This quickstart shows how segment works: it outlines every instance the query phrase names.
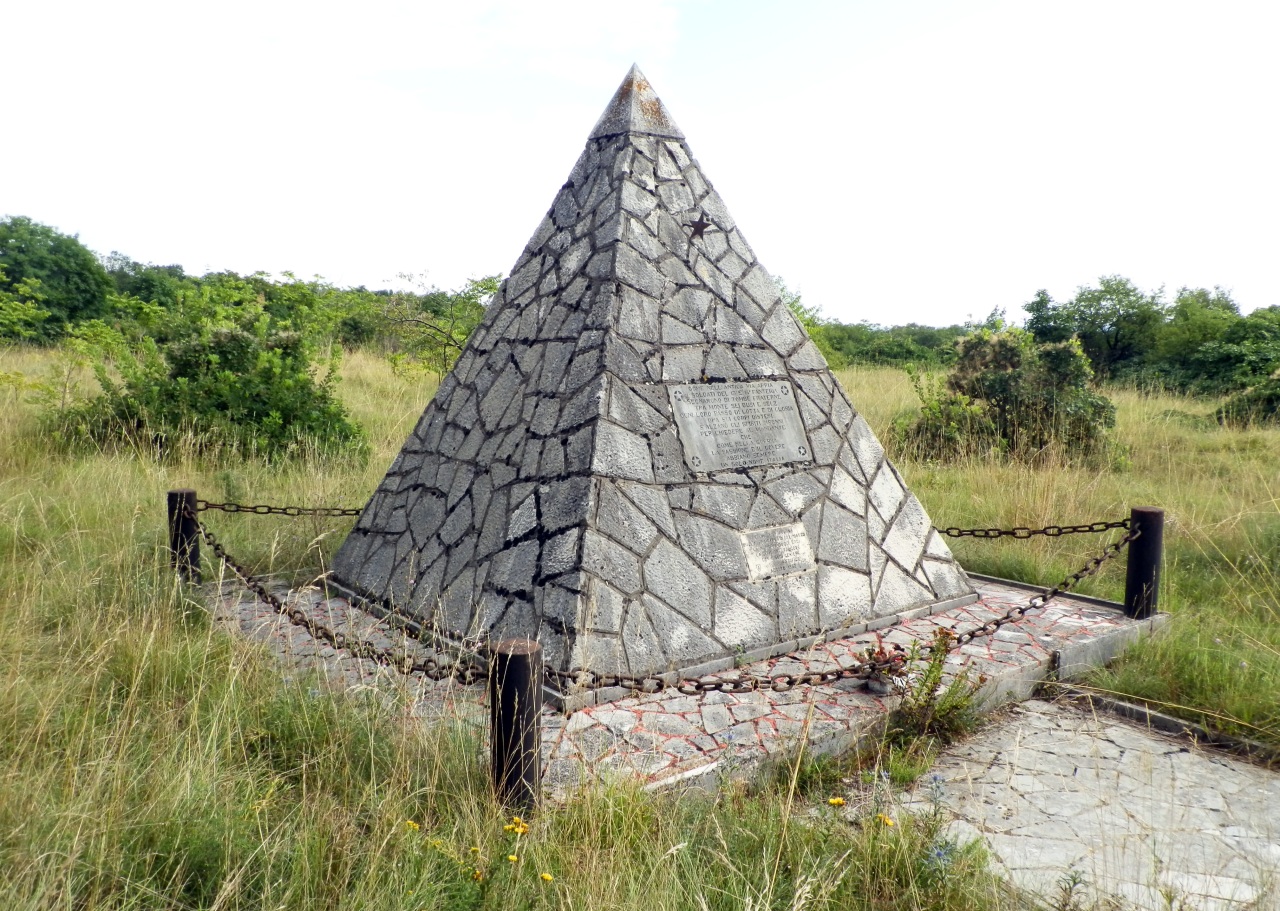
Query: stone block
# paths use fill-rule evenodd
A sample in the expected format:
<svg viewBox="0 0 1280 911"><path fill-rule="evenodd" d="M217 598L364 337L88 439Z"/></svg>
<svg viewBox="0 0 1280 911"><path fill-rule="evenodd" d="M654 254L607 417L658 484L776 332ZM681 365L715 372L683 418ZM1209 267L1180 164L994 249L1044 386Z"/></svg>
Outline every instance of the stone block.
<svg viewBox="0 0 1280 911"><path fill-rule="evenodd" d="M680 512L675 514L675 518L680 545L711 578L718 580L743 579L748 576L748 572L742 537L738 532L718 522L690 513Z"/></svg>
<svg viewBox="0 0 1280 911"><path fill-rule="evenodd" d="M724 648L679 611L646 594L642 597L645 611L660 641L662 650L671 666L679 667L710 655L724 653ZM632 612L628 610L628 620Z"/></svg>
<svg viewBox="0 0 1280 911"><path fill-rule="evenodd" d="M888 555L904 568L912 568L916 566L923 552L927 539L933 534L931 522L916 497L907 493L896 518L883 539L882 547Z"/></svg>
<svg viewBox="0 0 1280 911"><path fill-rule="evenodd" d="M601 484L596 524L600 531L622 544L635 554L646 555L658 536L658 530L639 508L626 498L615 483L606 482Z"/></svg>
<svg viewBox="0 0 1280 911"><path fill-rule="evenodd" d="M701 380L705 356L705 347L698 345L671 346L665 349L662 370L662 380L670 382L696 382Z"/></svg>
<svg viewBox="0 0 1280 911"><path fill-rule="evenodd" d="M545 532L556 532L584 521L592 504L593 496L591 479L584 477L576 477L547 483L539 488L538 493L541 525Z"/></svg>
<svg viewBox="0 0 1280 911"><path fill-rule="evenodd" d="M738 487L700 485L693 488L690 507L693 511L736 528L744 528L754 497L754 491L748 488Z"/></svg>
<svg viewBox="0 0 1280 911"><path fill-rule="evenodd" d="M622 336L655 344L661 342L659 315L660 307L657 299L630 288L624 288L620 292L620 299L617 323L617 330Z"/></svg>
<svg viewBox="0 0 1280 911"><path fill-rule="evenodd" d="M677 534L666 491L649 486L623 483L618 485L618 489L660 530L669 538L674 540Z"/></svg>
<svg viewBox="0 0 1280 911"><path fill-rule="evenodd" d="M608 416L610 420L631 431L643 434L651 434L661 431L670 424L671 419L668 415L657 410L623 383L613 382L611 386Z"/></svg>
<svg viewBox="0 0 1280 911"><path fill-rule="evenodd" d="M668 669L670 665L662 648L660 635L649 620L644 603L634 600L627 605L620 642L625 655L627 668L633 673L645 673L655 669Z"/></svg>
<svg viewBox="0 0 1280 911"><path fill-rule="evenodd" d="M734 353L745 374L750 377L773 377L785 375L785 367L780 357L770 349L751 347L740 347L735 349Z"/></svg>
<svg viewBox="0 0 1280 911"><path fill-rule="evenodd" d="M623 245L618 247L616 253L615 273L618 280L642 293L655 298L661 298L670 280L665 277L660 270L644 259L631 247Z"/></svg>
<svg viewBox="0 0 1280 911"><path fill-rule="evenodd" d="M540 576L547 578L573 571L579 568L578 546L582 531L577 528L572 528L549 539L542 547L539 569Z"/></svg>
<svg viewBox="0 0 1280 911"><path fill-rule="evenodd" d="M822 626L817 613L816 599L817 571L811 571L777 580L777 622L780 637L784 639L800 636L818 629Z"/></svg>
<svg viewBox="0 0 1280 911"><path fill-rule="evenodd" d="M868 499L882 518L887 522L892 522L906 495L902 485L887 462L882 462L881 470L876 473L868 492Z"/></svg>
<svg viewBox="0 0 1280 911"><path fill-rule="evenodd" d="M746 599L724 586L718 586L715 592L714 637L722 644L733 649L749 649L776 642L778 638L778 626L776 617L759 609Z"/></svg>
<svg viewBox="0 0 1280 911"><path fill-rule="evenodd" d="M692 265L695 273L704 286L714 294L721 301L727 303L733 300L734 284L711 260L704 258L697 258Z"/></svg>
<svg viewBox="0 0 1280 911"><path fill-rule="evenodd" d="M493 558L489 574L489 583L498 589L507 592L532 593L534 578L538 570L539 545L537 541L526 541L499 553Z"/></svg>
<svg viewBox="0 0 1280 911"><path fill-rule="evenodd" d="M869 571L867 527L866 520L832 502L828 502L823 510L817 557L820 561L864 572Z"/></svg>
<svg viewBox="0 0 1280 911"><path fill-rule="evenodd" d="M596 631L615 634L621 631L627 598L618 590L599 580L592 580L588 593L589 597L586 612L586 626Z"/></svg>
<svg viewBox="0 0 1280 911"><path fill-rule="evenodd" d="M837 566L821 566L818 570L818 581L817 585L819 622L822 629L836 629L861 620L870 613L872 606L871 576Z"/></svg>
<svg viewBox="0 0 1280 911"><path fill-rule="evenodd" d="M693 208L695 200L689 186L683 182L668 182L658 186L656 192L665 210L675 215L679 215Z"/></svg>
<svg viewBox="0 0 1280 911"><path fill-rule="evenodd" d="M955 598L969 593L973 590L972 585L963 571L954 560L938 560L927 558L922 561L922 566L934 595L939 599Z"/></svg>
<svg viewBox="0 0 1280 911"><path fill-rule="evenodd" d="M582 564L584 569L626 594L637 594L643 589L639 558L621 545L588 528L584 535Z"/></svg>
<svg viewBox="0 0 1280 911"><path fill-rule="evenodd" d="M703 375L715 379L745 379L748 375L738 360L727 346L717 344L712 346L707 352L704 364Z"/></svg>
<svg viewBox="0 0 1280 911"><path fill-rule="evenodd" d="M712 306L713 298L708 292L694 287L683 287L678 290L664 306L665 313L684 324L701 330ZM717 321L724 309L716 309Z"/></svg>
<svg viewBox="0 0 1280 911"><path fill-rule="evenodd" d="M619 478L645 482L654 482L652 458L648 442L644 438L608 421L600 420L596 426L593 456L591 466L593 473L603 477Z"/></svg>
<svg viewBox="0 0 1280 911"><path fill-rule="evenodd" d="M813 478L805 472L795 472L765 483L765 488L774 501L793 517L800 515L825 492L822 486Z"/></svg>
<svg viewBox="0 0 1280 911"><path fill-rule="evenodd" d="M827 366L825 359L815 343L811 340L806 339L802 345L788 358L788 365L790 369L798 371L805 370L825 370Z"/></svg>
<svg viewBox="0 0 1280 911"><path fill-rule="evenodd" d="M934 600L934 593L893 562L889 561L885 566L876 593L874 608L876 615L883 616L897 609L907 609Z"/></svg>
<svg viewBox="0 0 1280 911"><path fill-rule="evenodd" d="M690 557L668 540L662 539L644 562L645 589L659 597L668 604L677 606L689 619L708 630L712 627L712 597L713 587L709 578Z"/></svg>
<svg viewBox="0 0 1280 911"><path fill-rule="evenodd" d="M706 341L702 331L686 324L669 315L663 315L662 320L662 343L667 344L700 344Z"/></svg>

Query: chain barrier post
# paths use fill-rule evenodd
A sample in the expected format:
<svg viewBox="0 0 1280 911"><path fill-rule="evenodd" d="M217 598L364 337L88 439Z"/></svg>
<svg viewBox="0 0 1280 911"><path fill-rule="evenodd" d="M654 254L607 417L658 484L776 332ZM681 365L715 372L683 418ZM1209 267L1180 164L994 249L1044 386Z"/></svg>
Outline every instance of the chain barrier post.
<svg viewBox="0 0 1280 911"><path fill-rule="evenodd" d="M1150 618L1158 610L1158 591L1163 545L1164 509L1152 507L1133 507L1131 511L1131 529L1139 534L1129 545L1124 602L1126 616L1140 620Z"/></svg>
<svg viewBox="0 0 1280 911"><path fill-rule="evenodd" d="M176 489L168 491L167 500L170 563L184 581L199 584L201 581L197 512L197 497L195 489Z"/></svg>
<svg viewBox="0 0 1280 911"><path fill-rule="evenodd" d="M489 664L489 689L491 732L491 773L496 795L502 805L524 813L530 811L537 802L541 776L541 715L543 699L542 682L544 676L542 647L537 641L526 639L506 639L493 646Z"/></svg>

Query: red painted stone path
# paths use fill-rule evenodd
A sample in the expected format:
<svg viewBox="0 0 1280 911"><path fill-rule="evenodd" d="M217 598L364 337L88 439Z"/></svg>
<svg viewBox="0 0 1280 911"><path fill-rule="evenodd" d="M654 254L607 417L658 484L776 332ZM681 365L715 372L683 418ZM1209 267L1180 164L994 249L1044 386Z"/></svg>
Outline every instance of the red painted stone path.
<svg viewBox="0 0 1280 911"><path fill-rule="evenodd" d="M714 693L691 697L672 692L639 695L579 710L567 718L549 707L543 718L544 784L549 793L562 793L589 779L610 775L634 776L655 787L678 785L714 786L722 778L749 777L773 756L793 755L803 741L812 754L842 752L875 730L898 696L872 693L863 681L847 680L828 685L799 687L790 692ZM1159 621L1129 621L1121 611L1090 601L1060 595L1049 606L957 650L948 659L948 671L988 677L982 697L990 702L1029 698L1033 687L1061 662L1066 673L1107 660ZM317 641L242 590L227 586L216 600L215 618L266 644L288 668L319 671L339 688L376 686L396 690L415 717L431 718L452 715L485 725L485 686L405 676ZM862 661L866 648L929 642L940 625L959 632L1004 615L1009 607L1025 603L1032 590L978 580L981 601L745 666L738 672L768 675L847 667ZM385 647L400 647L415 655L428 651L384 622L352 607L346 600L303 589L288 593L320 621Z"/></svg>

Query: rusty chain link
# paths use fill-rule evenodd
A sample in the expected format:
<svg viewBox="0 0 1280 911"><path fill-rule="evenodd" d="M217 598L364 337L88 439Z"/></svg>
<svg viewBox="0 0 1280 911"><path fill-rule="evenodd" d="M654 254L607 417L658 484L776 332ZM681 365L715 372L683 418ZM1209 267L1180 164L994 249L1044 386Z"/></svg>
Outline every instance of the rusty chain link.
<svg viewBox="0 0 1280 911"><path fill-rule="evenodd" d="M1057 537L1073 534L1099 533L1115 529L1128 529L1132 526L1130 518L1116 521L1102 521L1073 525L1051 525L1037 529L1021 526L1008 529L990 528L978 528L962 529L957 527L937 528L933 529L941 534L954 538L970 537L988 539L1011 537L1024 540L1036 536Z"/></svg>
<svg viewBox="0 0 1280 911"><path fill-rule="evenodd" d="M216 503L197 499L196 504L196 511L217 510L229 513L248 513L258 515L310 516L331 517L358 517L363 511L359 508L323 507L270 506L265 504L249 505L230 503Z"/></svg>
<svg viewBox="0 0 1280 911"><path fill-rule="evenodd" d="M672 688L685 695L700 695L711 691L738 694L760 691L786 692L803 685L822 685L840 680L901 676L909 660L929 657L936 646L922 643L909 652L900 645L867 649L864 653L865 660L846 668L777 675L745 674L682 679L672 683L657 675L636 676L619 674L601 674L584 669L565 671L547 669L547 676L559 683L589 689L608 687L620 687L640 693L653 693ZM1141 534L1141 530L1129 530L1121 539L1106 546L1101 553L1055 586L1008 610L1003 616L957 634L953 633L948 637L947 652L954 651L976 639L994 634L1002 627L1046 606L1052 599L1071 590L1078 582L1097 573L1103 564L1114 557Z"/></svg>
<svg viewBox="0 0 1280 911"><path fill-rule="evenodd" d="M416 661L404 650L384 649L369 641L330 628L314 619L299 607L286 604L242 565L231 557L218 539L188 508L184 508L183 513L194 521L203 539L218 558L240 581L248 589L277 613L303 629L316 640L324 641L336 649L346 650L356 657L368 659L406 675L418 673L433 680L456 679L465 685L484 679L487 673L486 665L472 658L443 662L430 658Z"/></svg>
<svg viewBox="0 0 1280 911"><path fill-rule="evenodd" d="M787 692L804 685L826 685L840 680L901 677L909 660L929 657L937 646L922 643L910 651L897 644L865 649L864 660L845 668L772 675L752 674L716 675L672 680L668 675L635 675L600 673L586 669L562 670L545 667L545 676L560 687L574 690L618 687L639 693L657 693L671 688L684 695L700 695L713 692L741 694L759 691ZM485 678L486 666L472 659L443 663L431 658L415 662L406 652L383 648L321 625L300 608L288 606L229 555L213 533L186 506L183 513L194 521L201 535L219 560L251 591L275 611L316 638L355 655L408 674L419 673L434 680L455 678L466 685ZM1127 533L1058 584L1009 609L1003 616L947 638L948 653L989 635L1039 609L1090 576L1142 534L1126 520L1069 526L1049 526L1043 529L935 529L948 536L991 538L1010 536L1024 539L1038 534L1053 537L1076 533L1092 533L1123 528ZM304 510L293 507L247 506L236 504L216 504L197 500L197 510L213 509L260 514L305 515L358 515L360 510Z"/></svg>
<svg viewBox="0 0 1280 911"><path fill-rule="evenodd" d="M1071 525L1051 525L1041 528L1018 526L1009 529L991 528L976 528L962 529L957 527L935 528L938 533L954 538L971 537L985 539L1008 537L1024 540L1035 536L1058 537L1065 535L1099 533L1115 529L1130 529L1130 519L1113 521L1101 521ZM197 499L196 504L197 511L217 510L229 513L244 513L258 515L280 515L292 517L307 516L330 517L358 517L363 512L362 508L276 506L261 504L218 503Z"/></svg>

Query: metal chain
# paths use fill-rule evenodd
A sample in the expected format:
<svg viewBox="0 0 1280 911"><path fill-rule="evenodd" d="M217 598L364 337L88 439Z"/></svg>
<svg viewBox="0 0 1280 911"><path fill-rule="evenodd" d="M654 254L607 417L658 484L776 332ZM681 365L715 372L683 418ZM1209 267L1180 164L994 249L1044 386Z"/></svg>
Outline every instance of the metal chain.
<svg viewBox="0 0 1280 911"><path fill-rule="evenodd" d="M1036 529L1020 526L1007 529L991 528L976 528L962 529L957 527L935 528L938 533L954 538L970 537L988 539L1011 537L1024 540L1035 536L1058 537L1065 535L1099 533L1115 529L1130 529L1130 519L1113 521L1101 521L1071 525L1052 525ZM196 511L217 510L229 513L245 513L257 515L266 515L336 517L358 517L363 513L363 508L275 506L264 504L251 505L232 503L217 503L204 500L196 500Z"/></svg>
<svg viewBox="0 0 1280 911"><path fill-rule="evenodd" d="M232 503L215 503L203 500L196 500L196 511L217 510L229 513L249 513L257 515L281 515L288 516L355 517L360 516L363 510L359 508L317 507L312 508L291 506L281 507L262 504L254 505L247 505Z"/></svg>
<svg viewBox="0 0 1280 911"><path fill-rule="evenodd" d="M914 658L928 658L937 646L923 643L910 652L900 646L868 648L864 654L865 660L846 668L790 674L767 675L749 674L682 679L670 684L657 675L639 676L616 674L601 674L584 669L565 671L547 669L546 675L558 683L587 688L620 687L640 693L653 693L672 688L685 695L700 695L711 691L738 694L760 691L786 692L803 685L822 685L841 680L901 676L908 661ZM1025 617L1029 612L1044 608L1051 600L1067 592L1083 579L1096 574L1103 564L1114 557L1141 534L1141 530L1130 530L1119 540L1106 546L1101 553L1055 586L1010 609L1001 617L961 633L948 635L946 649L949 653L977 639L993 634L1002 627Z"/></svg>
<svg viewBox="0 0 1280 911"><path fill-rule="evenodd" d="M759 691L788 692L802 685L825 685L839 680L902 676L909 659L929 657L937 646L925 643L908 652L902 645L867 647L863 660L847 668L776 675L744 674L681 679L671 682L658 675L601 674L587 669L559 670L547 667L544 676L562 687L589 689L618 687L640 693L657 693L671 688L684 695L700 695L713 692L741 694ZM216 537L187 507L183 513L195 522L200 534L219 559L249 589L276 612L328 644L408 674L420 673L434 680L454 678L468 685L486 677L486 667L473 659L445 664L430 658L416 662L403 651L384 649L318 623L300 608L288 606L228 554ZM1056 535L1116 528L1127 528L1127 533L1058 584L1012 608L1001 617L947 638L946 651L954 651L1042 608L1096 572L1142 534L1127 521L1086 526L1049 526L1060 531L1020 529L975 529L954 536L997 537L1008 535L1027 538L1031 534ZM206 508L222 508L228 504L206 504Z"/></svg>
<svg viewBox="0 0 1280 911"><path fill-rule="evenodd" d="M184 514L194 521L203 539L218 558L247 588L277 613L303 629L315 639L324 641L336 649L346 650L356 657L370 660L406 675L421 674L433 680L456 679L465 685L485 679L487 672L486 666L475 658L459 659L452 662L441 662L431 658L415 661L406 651L382 648L369 641L332 629L314 619L299 607L288 605L272 592L246 568L231 557L217 538L188 508L184 508Z"/></svg>
<svg viewBox="0 0 1280 911"><path fill-rule="evenodd" d="M1107 545L1100 554L1092 558L1080 569L1065 578L1056 585L1029 599L1026 604L1012 607L1001 617L954 636L948 646L948 651L953 651L974 640L994 633L1003 626L1021 619L1030 612L1044 608L1051 600L1069 591L1082 580L1096 574L1104 563L1118 555L1127 545L1141 536L1141 529L1131 529L1117 541ZM932 645L924 645L919 648L920 657L926 657L934 650Z"/></svg>
<svg viewBox="0 0 1280 911"><path fill-rule="evenodd" d="M1028 539L1035 536L1058 537L1073 534L1099 533L1114 529L1128 529L1132 526L1130 518L1116 521L1102 521L1073 525L1052 525L1037 529L1020 526L1008 529L988 528L979 528L963 529L957 527L935 528L940 534L955 538L970 537L988 539L1011 537L1018 539Z"/></svg>

